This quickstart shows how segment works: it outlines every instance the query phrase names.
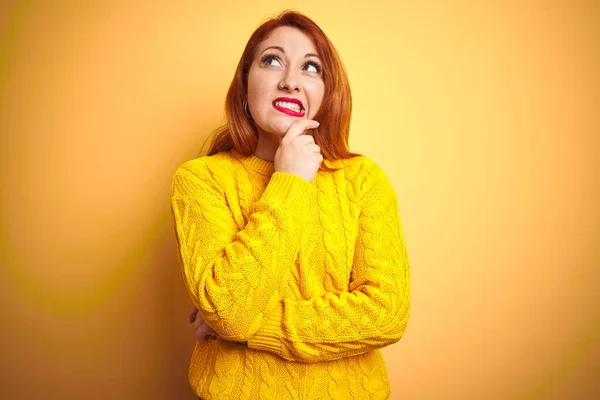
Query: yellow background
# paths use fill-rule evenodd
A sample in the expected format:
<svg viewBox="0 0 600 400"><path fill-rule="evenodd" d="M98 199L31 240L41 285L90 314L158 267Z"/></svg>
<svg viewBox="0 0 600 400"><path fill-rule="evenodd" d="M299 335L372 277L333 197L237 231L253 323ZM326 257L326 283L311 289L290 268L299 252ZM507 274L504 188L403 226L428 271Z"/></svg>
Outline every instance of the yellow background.
<svg viewBox="0 0 600 400"><path fill-rule="evenodd" d="M0 7L0 322L0 399L193 399L187 383L187 369L194 338L186 319L190 306L178 267L169 200L172 173L181 162L195 157L208 133L222 121L224 96L247 39L264 17L295 7L315 20L335 44L348 68L354 99L351 147L381 164L397 191L412 270L412 316L404 339L383 350L392 386L392 399L591 399L600 396L598 373L600 365L600 209L600 7L597 1L372 1L362 2L334 1L121 1L2 1Z"/></svg>

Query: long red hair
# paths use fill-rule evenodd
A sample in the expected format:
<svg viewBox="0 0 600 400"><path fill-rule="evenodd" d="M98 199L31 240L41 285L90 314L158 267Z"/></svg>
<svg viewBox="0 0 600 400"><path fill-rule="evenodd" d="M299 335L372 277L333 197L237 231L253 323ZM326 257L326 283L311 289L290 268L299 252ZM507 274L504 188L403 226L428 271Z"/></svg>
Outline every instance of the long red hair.
<svg viewBox="0 0 600 400"><path fill-rule="evenodd" d="M352 105L351 93L347 73L339 56L333 45L323 31L310 19L297 11L285 10L275 17L264 22L254 31L247 43L226 96L225 108L226 124L216 129L207 156L235 148L242 155L254 154L258 140L258 133L252 119L245 111L242 103L246 93L248 72L255 56L257 47L274 29L283 26L295 27L312 38L323 67L324 95L320 108L314 119L320 122L319 127L313 130L313 136L320 149L324 160L333 160L353 157L361 155L349 151L348 144ZM322 168L330 169L322 163Z"/></svg>

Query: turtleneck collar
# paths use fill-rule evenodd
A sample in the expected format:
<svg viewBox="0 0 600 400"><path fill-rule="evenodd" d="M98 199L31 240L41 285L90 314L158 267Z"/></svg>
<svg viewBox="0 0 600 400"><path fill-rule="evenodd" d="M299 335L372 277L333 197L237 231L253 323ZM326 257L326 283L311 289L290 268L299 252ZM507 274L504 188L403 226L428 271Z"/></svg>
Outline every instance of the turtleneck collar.
<svg viewBox="0 0 600 400"><path fill-rule="evenodd" d="M231 154L239 160L249 169L259 173L263 175L269 176L273 174L274 170L274 163L270 161L264 160L253 154L247 156L240 153L234 148L231 149Z"/></svg>
<svg viewBox="0 0 600 400"><path fill-rule="evenodd" d="M240 153L234 148L230 148L230 153L241 162L250 170L254 171L260 174L267 176L271 176L274 171L274 162L269 161L262 159L257 156L253 154L247 156ZM343 160L323 160L323 164L330 168L335 169L339 168L344 165Z"/></svg>

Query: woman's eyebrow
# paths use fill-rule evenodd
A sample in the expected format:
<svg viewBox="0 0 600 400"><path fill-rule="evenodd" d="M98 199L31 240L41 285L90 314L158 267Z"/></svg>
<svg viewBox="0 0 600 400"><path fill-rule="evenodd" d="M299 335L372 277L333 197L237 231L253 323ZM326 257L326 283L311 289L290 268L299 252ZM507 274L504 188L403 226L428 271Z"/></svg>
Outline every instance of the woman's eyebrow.
<svg viewBox="0 0 600 400"><path fill-rule="evenodd" d="M265 52L266 50L271 49L275 49L280 51L285 54L285 52L283 48L279 46L270 46L263 50L263 51L261 54ZM307 53L306 55L305 53L305 58L313 56L318 58L318 55L314 53Z"/></svg>

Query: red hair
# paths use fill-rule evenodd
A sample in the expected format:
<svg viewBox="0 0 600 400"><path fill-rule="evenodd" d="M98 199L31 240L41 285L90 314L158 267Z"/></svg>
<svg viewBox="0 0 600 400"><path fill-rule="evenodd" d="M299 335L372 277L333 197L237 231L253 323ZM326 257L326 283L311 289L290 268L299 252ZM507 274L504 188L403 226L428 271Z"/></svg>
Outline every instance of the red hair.
<svg viewBox="0 0 600 400"><path fill-rule="evenodd" d="M324 160L331 160L361 156L348 150L348 143L352 104L351 92L346 71L340 58L333 45L323 31L311 19L296 11L285 10L278 15L261 24L250 37L239 62L226 97L225 108L226 124L216 129L207 156L235 148L242 155L254 154L258 140L258 133L250 116L245 112L242 101L246 97L248 72L255 56L258 45L275 29L282 26L289 26L299 29L313 40L323 68L324 96L319 110L314 119L321 123L313 132L315 143L319 145ZM329 169L322 163L322 168Z"/></svg>

